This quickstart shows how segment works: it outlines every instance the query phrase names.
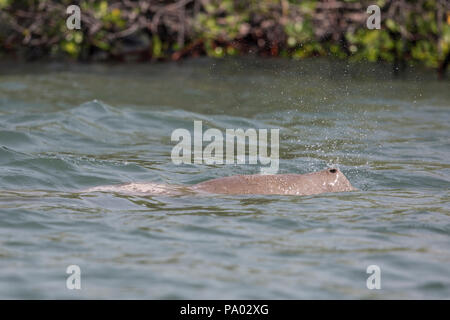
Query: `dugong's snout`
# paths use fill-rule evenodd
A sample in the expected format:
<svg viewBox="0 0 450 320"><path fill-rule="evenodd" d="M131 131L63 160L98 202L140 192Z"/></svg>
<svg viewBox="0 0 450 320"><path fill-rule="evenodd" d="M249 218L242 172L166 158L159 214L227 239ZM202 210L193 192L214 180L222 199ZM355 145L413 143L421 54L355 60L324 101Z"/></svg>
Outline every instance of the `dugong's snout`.
<svg viewBox="0 0 450 320"><path fill-rule="evenodd" d="M332 192L337 192L356 191L357 189L352 186L350 182L344 174L337 168L329 168L321 172L323 173L325 182L324 183L328 189Z"/></svg>

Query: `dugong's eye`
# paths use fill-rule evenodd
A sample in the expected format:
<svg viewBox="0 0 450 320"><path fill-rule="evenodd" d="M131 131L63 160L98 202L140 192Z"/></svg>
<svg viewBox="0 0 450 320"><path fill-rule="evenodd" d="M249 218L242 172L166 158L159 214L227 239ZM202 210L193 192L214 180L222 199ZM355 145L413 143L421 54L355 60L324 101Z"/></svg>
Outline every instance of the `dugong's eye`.
<svg viewBox="0 0 450 320"><path fill-rule="evenodd" d="M332 173L336 173L337 171L337 169L329 169L329 172Z"/></svg>

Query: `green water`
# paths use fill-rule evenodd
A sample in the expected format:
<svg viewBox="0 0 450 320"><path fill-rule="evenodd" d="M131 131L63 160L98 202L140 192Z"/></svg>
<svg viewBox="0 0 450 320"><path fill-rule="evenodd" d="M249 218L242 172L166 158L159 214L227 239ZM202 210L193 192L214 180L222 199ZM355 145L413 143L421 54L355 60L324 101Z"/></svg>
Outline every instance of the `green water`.
<svg viewBox="0 0 450 320"><path fill-rule="evenodd" d="M38 64L26 65L2 64L0 82L0 298L208 298L302 299L307 298L450 298L450 82L437 82L429 71L413 70L403 78L394 79L388 74L389 67L372 64L350 65L340 62L308 60L303 61L239 59L219 61L200 59L177 64L127 65L118 66ZM312 196L132 196L103 193L80 193L83 188L134 181L147 181L188 185L218 177L259 172L260 165L174 165L169 157L174 144L169 137L175 128L193 129L193 120L202 120L205 128L280 128L280 173L307 173L336 164L360 191ZM81 267L81 290L67 290L66 285L66 267L74 264ZM381 268L381 290L368 290L366 268L373 263Z"/></svg>

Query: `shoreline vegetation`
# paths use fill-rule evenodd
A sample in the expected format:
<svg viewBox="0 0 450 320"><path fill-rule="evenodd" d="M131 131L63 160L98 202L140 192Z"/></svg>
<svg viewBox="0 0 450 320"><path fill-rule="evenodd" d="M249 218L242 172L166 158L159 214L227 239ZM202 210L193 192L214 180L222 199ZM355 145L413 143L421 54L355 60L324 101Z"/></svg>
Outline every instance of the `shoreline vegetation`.
<svg viewBox="0 0 450 320"><path fill-rule="evenodd" d="M450 59L450 3L445 0L375 0L367 1L307 0L303 1L283 0L189 0L149 1L61 0L0 0L0 58L10 57L27 61L49 58L64 59L87 62L96 61L166 61L201 56L220 57L252 54L268 57L285 57L296 59L318 56L327 56L354 61L384 61L392 63L394 74L400 73L407 65L423 65L437 71L439 78L444 78ZM81 29L69 30L66 25L68 5L78 5L81 10ZM381 29L369 30L365 24L370 14L366 12L368 5L377 4L381 10Z"/></svg>

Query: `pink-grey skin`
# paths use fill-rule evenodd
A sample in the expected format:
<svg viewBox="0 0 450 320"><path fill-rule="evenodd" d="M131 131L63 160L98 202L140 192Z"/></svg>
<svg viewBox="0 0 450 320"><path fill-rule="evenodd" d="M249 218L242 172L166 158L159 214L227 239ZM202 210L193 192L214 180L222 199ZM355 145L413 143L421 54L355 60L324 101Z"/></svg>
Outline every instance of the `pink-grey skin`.
<svg viewBox="0 0 450 320"><path fill-rule="evenodd" d="M88 189L84 192L110 192L134 194L165 195L177 195L193 193L224 194L238 195L243 194L288 195L309 195L336 192L344 192L357 190L351 184L342 172L335 167L324 170L307 174L289 174L267 175L238 175L210 180L191 186L185 186L167 185L151 183L131 183L120 185L101 186Z"/></svg>
<svg viewBox="0 0 450 320"><path fill-rule="evenodd" d="M335 167L320 171L307 174L289 174L267 175L241 175L215 179L194 185L191 188L197 191L219 194L265 194L288 195L309 195L334 192L343 192L356 190L341 171Z"/></svg>

